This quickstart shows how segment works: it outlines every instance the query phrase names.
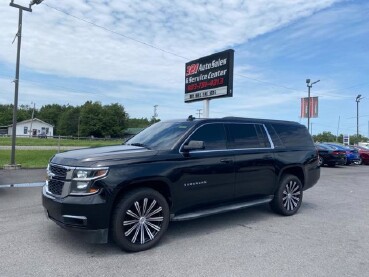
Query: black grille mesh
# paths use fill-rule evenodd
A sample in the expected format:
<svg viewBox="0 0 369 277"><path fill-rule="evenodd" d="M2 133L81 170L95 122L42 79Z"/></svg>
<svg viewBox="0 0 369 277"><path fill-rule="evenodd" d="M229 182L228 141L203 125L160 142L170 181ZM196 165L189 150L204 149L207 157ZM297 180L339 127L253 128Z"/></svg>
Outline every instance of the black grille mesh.
<svg viewBox="0 0 369 277"><path fill-rule="evenodd" d="M67 174L67 169L65 168L53 165L50 165L49 168L50 171L58 177L61 178L65 179Z"/></svg>
<svg viewBox="0 0 369 277"><path fill-rule="evenodd" d="M48 190L53 194L57 195L61 195L63 190L64 182L59 180L51 179L48 183Z"/></svg>

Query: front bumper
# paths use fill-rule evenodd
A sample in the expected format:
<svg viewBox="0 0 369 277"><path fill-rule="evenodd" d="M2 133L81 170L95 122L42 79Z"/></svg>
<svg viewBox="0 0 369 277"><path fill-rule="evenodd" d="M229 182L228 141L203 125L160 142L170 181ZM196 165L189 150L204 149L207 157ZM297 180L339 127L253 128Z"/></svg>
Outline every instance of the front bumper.
<svg viewBox="0 0 369 277"><path fill-rule="evenodd" d="M86 241L94 243L106 243L108 239L109 215L110 214L108 210L106 200L99 194L84 196L69 196L62 198L55 197L55 196L48 193L46 186L44 185L42 195L42 203L45 209L48 218L52 220L60 226L69 230L80 232L82 232Z"/></svg>

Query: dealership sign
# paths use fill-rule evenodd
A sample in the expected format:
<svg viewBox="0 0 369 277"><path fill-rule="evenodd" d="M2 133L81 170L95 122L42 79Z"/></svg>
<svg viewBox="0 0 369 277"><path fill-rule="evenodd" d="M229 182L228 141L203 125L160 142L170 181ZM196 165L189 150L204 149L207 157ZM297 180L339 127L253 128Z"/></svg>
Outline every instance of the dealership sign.
<svg viewBox="0 0 369 277"><path fill-rule="evenodd" d="M301 117L304 118L309 118L307 117L313 118L317 118L318 116L318 97L310 97L310 110L309 115L311 116L308 116L308 111L309 107L308 102L308 97L304 98L301 98Z"/></svg>
<svg viewBox="0 0 369 277"><path fill-rule="evenodd" d="M186 63L185 74L185 102L192 102L211 98L226 97L231 97L233 93L233 78L234 56L234 50L230 49L225 51L208 56Z"/></svg>

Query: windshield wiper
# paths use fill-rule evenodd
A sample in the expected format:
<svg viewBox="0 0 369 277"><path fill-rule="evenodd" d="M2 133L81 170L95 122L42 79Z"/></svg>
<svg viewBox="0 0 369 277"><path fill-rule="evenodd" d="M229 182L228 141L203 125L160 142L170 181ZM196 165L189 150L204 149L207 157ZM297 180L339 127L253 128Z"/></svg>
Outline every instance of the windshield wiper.
<svg viewBox="0 0 369 277"><path fill-rule="evenodd" d="M132 143L130 144L126 144L129 145L134 146L143 147L150 150L150 148L146 145L142 143Z"/></svg>

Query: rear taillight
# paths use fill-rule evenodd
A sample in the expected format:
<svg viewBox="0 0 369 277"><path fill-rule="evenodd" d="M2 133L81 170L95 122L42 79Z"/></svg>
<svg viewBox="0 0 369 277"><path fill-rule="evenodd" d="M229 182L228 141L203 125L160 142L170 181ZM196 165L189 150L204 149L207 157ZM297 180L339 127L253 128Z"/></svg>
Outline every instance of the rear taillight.
<svg viewBox="0 0 369 277"><path fill-rule="evenodd" d="M343 153L339 151L338 151L333 151L332 154L335 155L339 155Z"/></svg>

